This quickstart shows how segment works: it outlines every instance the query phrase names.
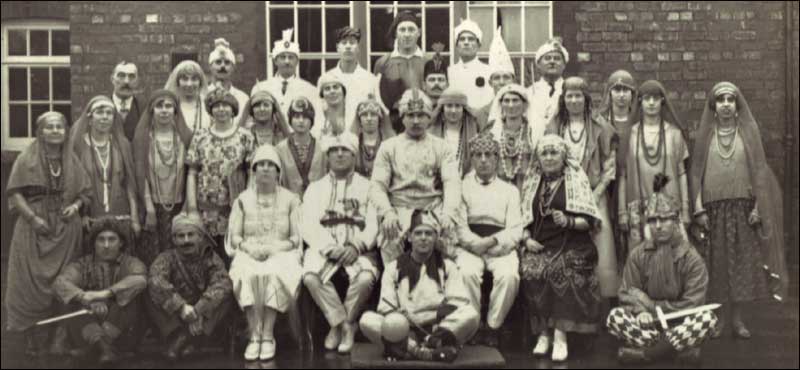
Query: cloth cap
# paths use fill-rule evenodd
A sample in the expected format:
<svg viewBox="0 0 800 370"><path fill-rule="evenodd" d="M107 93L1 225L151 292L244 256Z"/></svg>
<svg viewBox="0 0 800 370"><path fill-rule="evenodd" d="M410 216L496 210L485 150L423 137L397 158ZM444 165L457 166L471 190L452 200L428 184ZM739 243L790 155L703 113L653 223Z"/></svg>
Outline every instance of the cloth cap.
<svg viewBox="0 0 800 370"><path fill-rule="evenodd" d="M361 30L358 28L346 26L336 30L336 42L338 43L347 38L353 37L360 42L361 38Z"/></svg>
<svg viewBox="0 0 800 370"><path fill-rule="evenodd" d="M280 172L282 172L282 166L280 158L277 151L274 146L270 145L263 145L258 147L254 153L253 158L251 162L251 170L255 170L255 166L260 162L267 161L271 162L276 165Z"/></svg>

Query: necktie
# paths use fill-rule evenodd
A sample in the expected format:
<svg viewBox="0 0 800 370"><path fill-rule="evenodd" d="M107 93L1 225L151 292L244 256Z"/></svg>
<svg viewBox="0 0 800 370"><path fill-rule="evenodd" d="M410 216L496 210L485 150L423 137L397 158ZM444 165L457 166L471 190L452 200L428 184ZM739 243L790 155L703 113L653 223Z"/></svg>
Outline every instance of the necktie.
<svg viewBox="0 0 800 370"><path fill-rule="evenodd" d="M285 95L287 90L288 84L288 80L284 80L282 83L282 91L281 89L282 95Z"/></svg>
<svg viewBox="0 0 800 370"><path fill-rule="evenodd" d="M550 87L551 89L549 93L549 96L552 97L555 91L555 87L553 83L550 83Z"/></svg>
<svg viewBox="0 0 800 370"><path fill-rule="evenodd" d="M125 104L126 103L121 103L121 108L120 106L119 112L123 119L123 120L126 119L127 115L128 114L130 110Z"/></svg>

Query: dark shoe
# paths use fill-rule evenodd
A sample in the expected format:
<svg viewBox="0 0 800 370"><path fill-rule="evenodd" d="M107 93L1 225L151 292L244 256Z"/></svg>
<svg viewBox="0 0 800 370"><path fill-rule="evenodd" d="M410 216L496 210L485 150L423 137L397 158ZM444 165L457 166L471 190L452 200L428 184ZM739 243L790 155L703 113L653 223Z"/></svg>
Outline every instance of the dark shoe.
<svg viewBox="0 0 800 370"><path fill-rule="evenodd" d="M424 346L431 349L440 348L446 346L455 346L458 344L456 338L454 334L448 330L439 328L432 334L425 339Z"/></svg>
<svg viewBox="0 0 800 370"><path fill-rule="evenodd" d="M676 357L677 361L681 364L692 365L696 365L700 364L701 360L701 352L699 348L690 348L678 353Z"/></svg>
<svg viewBox="0 0 800 370"><path fill-rule="evenodd" d="M181 357L186 358L186 357L190 357L196 354L197 350L195 345L191 343L187 343L181 352Z"/></svg>
<svg viewBox="0 0 800 370"><path fill-rule="evenodd" d="M180 358L182 351L188 340L188 334L182 331L177 334L173 338L164 354L167 359L171 361L174 361Z"/></svg>
<svg viewBox="0 0 800 370"><path fill-rule="evenodd" d="M494 329L487 329L485 332L481 342L483 344L490 347L497 348L499 345L499 331Z"/></svg>
<svg viewBox="0 0 800 370"><path fill-rule="evenodd" d="M101 364L112 364L118 360L118 356L109 339L104 338L96 342L100 352L100 355L97 361Z"/></svg>
<svg viewBox="0 0 800 370"><path fill-rule="evenodd" d="M620 363L625 364L638 364L647 363L651 360L645 355L644 350L626 347L621 347L618 351L617 358Z"/></svg>

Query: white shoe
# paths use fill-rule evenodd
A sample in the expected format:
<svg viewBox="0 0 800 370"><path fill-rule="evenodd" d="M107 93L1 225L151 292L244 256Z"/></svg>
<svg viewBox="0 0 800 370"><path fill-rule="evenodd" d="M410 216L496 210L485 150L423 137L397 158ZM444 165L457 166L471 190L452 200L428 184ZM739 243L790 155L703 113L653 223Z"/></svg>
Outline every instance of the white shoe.
<svg viewBox="0 0 800 370"><path fill-rule="evenodd" d="M341 325L342 331L342 336L341 341L338 347L338 352L344 354L350 352L354 344L354 339L356 332L356 328L354 325L347 322L345 322Z"/></svg>
<svg viewBox="0 0 800 370"><path fill-rule="evenodd" d="M568 352L567 345L566 341L555 340L553 344L553 349L551 359L554 362L563 362L567 360L568 356Z"/></svg>
<svg viewBox="0 0 800 370"><path fill-rule="evenodd" d="M339 345L341 341L341 325L335 327L330 330L324 341L324 346L326 350L331 351L336 350Z"/></svg>
<svg viewBox="0 0 800 370"><path fill-rule="evenodd" d="M263 361L267 361L273 359L275 355L276 349L276 343L275 339L263 339L261 342L259 357L259 360Z"/></svg>
<svg viewBox="0 0 800 370"><path fill-rule="evenodd" d="M550 336L544 335L540 335L538 338L537 343L532 352L534 356L545 356L548 352L550 348L551 340Z"/></svg>
<svg viewBox="0 0 800 370"><path fill-rule="evenodd" d="M254 361L259 359L259 354L261 350L261 343L258 339L254 338L250 340L250 341L246 347L244 354L245 361Z"/></svg>

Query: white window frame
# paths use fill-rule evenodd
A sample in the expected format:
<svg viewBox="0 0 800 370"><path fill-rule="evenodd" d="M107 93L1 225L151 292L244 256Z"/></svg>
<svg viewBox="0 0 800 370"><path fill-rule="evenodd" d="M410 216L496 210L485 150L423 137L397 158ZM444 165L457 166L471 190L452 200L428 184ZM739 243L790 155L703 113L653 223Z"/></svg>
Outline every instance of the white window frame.
<svg viewBox="0 0 800 370"><path fill-rule="evenodd" d="M549 8L548 15L549 13L549 32L548 39L553 37L554 24L553 23L553 1L520 1L514 4L505 2L492 1L491 3L471 4L468 0L466 6L467 16L469 17L471 10L477 8L489 8L493 9L492 26L492 30L496 30L497 26L497 17L499 8L516 8L521 9L521 20L520 27L522 35L520 43L522 51L509 51L509 54L512 59L521 58L522 64L520 70L519 82L523 85L526 80L526 74L528 70L524 64L524 59L534 56L536 50L526 50L526 23L525 10L529 8ZM478 58L484 58L489 56L488 51L478 52Z"/></svg>
<svg viewBox="0 0 800 370"><path fill-rule="evenodd" d="M448 4L428 4L427 0L419 3L406 3L401 1L383 2L367 2L365 19L366 17L367 40L366 45L367 55L366 68L372 72L372 58L390 54L392 52L375 52L371 50L373 33L371 30L371 10L393 8L393 16L396 16L398 11L409 9L421 9L421 24L420 49L425 53L429 52L426 49L427 42L426 21L427 15L425 10L430 9L449 9L449 28L450 32L448 33L449 41L449 51L441 53L450 59L451 66L455 55L455 45L453 31L455 27L454 22L454 11L455 1L449 1ZM374 35L377 37L382 37L385 35Z"/></svg>
<svg viewBox="0 0 800 370"><path fill-rule="evenodd" d="M322 33L320 37L322 41L322 46L325 50L325 42L327 37L326 16L326 9L349 9L349 25L352 27L354 23L354 6L356 6L357 1L349 1L348 4L326 4L325 0L318 4L301 4L297 1L293 1L292 4L271 4L271 1L266 1L265 8L266 30L266 39L267 45L266 50L267 72L268 79L274 75L274 65L273 58L271 54L274 41L271 34L270 19L270 14L272 9L289 9L293 10L293 21L294 27L293 38L293 42L297 42L298 36L302 31L298 25L299 9L321 9L321 14L322 22L321 27ZM326 64L328 59L338 58L339 54L336 50L330 51L326 50L322 52L305 52L301 50L299 60L317 60L321 62L321 73L325 73L329 69L336 65L329 66ZM295 74L305 79L299 73L299 62ZM317 81L310 81L315 84Z"/></svg>
<svg viewBox="0 0 800 370"><path fill-rule="evenodd" d="M69 30L69 23L65 21L47 21L43 20L27 21L11 20L13 21L3 21L2 28L2 71L1 83L2 89L2 151L21 151L33 141L35 137L23 138L10 138L10 108L9 101L10 95L8 83L10 67L65 67L70 68L70 56L8 56L8 30L23 30L27 31L28 52L30 52L30 30L48 30L48 52L52 54L52 31L63 30ZM71 104L71 100L48 100L48 104ZM28 74L28 97L30 97L30 74ZM52 68L50 74L50 90L52 93ZM46 102L27 100L26 104ZM32 126L36 117L29 117ZM29 127L32 133L35 128Z"/></svg>

